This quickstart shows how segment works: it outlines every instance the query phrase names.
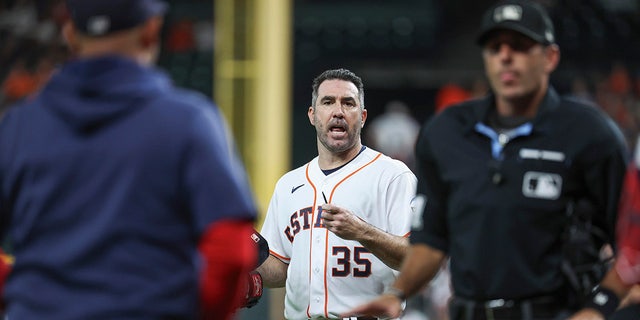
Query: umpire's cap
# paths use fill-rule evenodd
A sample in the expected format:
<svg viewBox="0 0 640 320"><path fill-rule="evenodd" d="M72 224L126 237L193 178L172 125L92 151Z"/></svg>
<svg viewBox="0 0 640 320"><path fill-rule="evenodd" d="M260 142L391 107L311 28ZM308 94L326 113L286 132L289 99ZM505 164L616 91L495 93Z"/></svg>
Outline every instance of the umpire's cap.
<svg viewBox="0 0 640 320"><path fill-rule="evenodd" d="M167 11L167 4L160 0L67 0L67 6L72 20L77 29L90 36L103 36L115 32L132 28L140 25L152 17L162 15Z"/></svg>
<svg viewBox="0 0 640 320"><path fill-rule="evenodd" d="M481 30L477 39L477 44L482 46L486 42L493 31L500 29L506 29L518 32L534 40L539 43L547 45L555 43L554 29L553 24L546 10L540 4L525 0L508 0L504 1L500 1L485 12L482 21Z"/></svg>

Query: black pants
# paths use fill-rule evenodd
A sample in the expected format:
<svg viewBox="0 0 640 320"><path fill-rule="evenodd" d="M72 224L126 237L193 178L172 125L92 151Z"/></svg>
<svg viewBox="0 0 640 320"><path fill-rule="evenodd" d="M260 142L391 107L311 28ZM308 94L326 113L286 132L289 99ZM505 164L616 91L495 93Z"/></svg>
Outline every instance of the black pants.
<svg viewBox="0 0 640 320"><path fill-rule="evenodd" d="M494 300L490 302L480 302L454 297L449 304L449 314L450 320L563 320L570 316L572 312L561 305L562 301L556 301L552 298L546 299L536 299L516 301L504 300Z"/></svg>

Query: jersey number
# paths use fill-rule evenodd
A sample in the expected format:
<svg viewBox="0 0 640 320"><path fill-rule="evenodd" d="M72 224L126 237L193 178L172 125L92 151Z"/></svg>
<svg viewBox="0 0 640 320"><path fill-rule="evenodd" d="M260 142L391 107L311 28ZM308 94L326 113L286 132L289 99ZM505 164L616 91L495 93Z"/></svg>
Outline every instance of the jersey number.
<svg viewBox="0 0 640 320"><path fill-rule="evenodd" d="M337 277L344 277L349 276L352 271L351 266L351 251L349 247L332 247L332 254L337 257L337 264L339 267L332 268L332 276ZM371 261L363 257L362 254L370 253L365 247L353 247L353 253L355 265L353 268L353 277L367 277L371 275Z"/></svg>

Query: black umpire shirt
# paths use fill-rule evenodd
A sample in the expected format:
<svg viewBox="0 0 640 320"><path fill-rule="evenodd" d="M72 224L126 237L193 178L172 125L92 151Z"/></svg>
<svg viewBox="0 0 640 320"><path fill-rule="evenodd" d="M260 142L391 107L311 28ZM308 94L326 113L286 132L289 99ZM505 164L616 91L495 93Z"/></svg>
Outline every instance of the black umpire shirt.
<svg viewBox="0 0 640 320"><path fill-rule="evenodd" d="M421 221L414 225L411 235L411 243L424 243L446 253L450 258L450 268L453 290L457 296L473 300L518 299L553 294L565 285L560 266L561 258L561 237L568 220L565 211L568 203L577 198L588 198L597 209L596 223L612 238L617 212L618 198L627 161L627 149L621 134L616 125L597 108L575 100L561 97L550 87L534 119L509 131L497 132L488 123L489 115L495 112L493 95L448 108L428 121L422 129L416 147L418 181L418 193L426 196L426 202Z"/></svg>

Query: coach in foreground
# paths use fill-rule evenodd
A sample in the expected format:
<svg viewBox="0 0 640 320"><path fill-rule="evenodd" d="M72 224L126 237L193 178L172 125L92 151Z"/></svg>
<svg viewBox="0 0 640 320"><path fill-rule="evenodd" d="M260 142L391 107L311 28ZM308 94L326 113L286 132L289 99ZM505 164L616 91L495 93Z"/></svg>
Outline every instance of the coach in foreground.
<svg viewBox="0 0 640 320"><path fill-rule="evenodd" d="M549 77L560 61L560 50L555 41L552 23L543 6L529 1L510 0L497 3L485 13L478 43L481 47L485 70L492 92L484 98L452 106L427 122L416 144L418 192L426 198L421 222L411 232L411 250L391 291L372 302L345 313L397 317L402 313L401 303L404 298L415 293L432 279L445 259L449 256L451 277L454 295L449 307L451 320L502 319L564 319L594 296L585 296L591 288L580 287L581 282L590 275L594 286L604 270L592 275L582 273L574 264L574 256L594 251L596 260L599 247L605 243L613 243L618 200L627 161L627 149L618 128L597 107L559 96L549 83ZM593 263L588 270L598 270L598 261L584 260L584 264ZM600 237L589 239L595 229Z"/></svg>
<svg viewBox="0 0 640 320"><path fill-rule="evenodd" d="M247 273L255 266L256 248L250 238L256 211L241 164L231 150L222 117L216 107L203 96L175 88L165 74L152 67L159 49L162 20L167 5L157 0L67 0L72 20L64 26L64 35L75 58L61 67L37 97L11 109L0 123L0 238L7 236L16 259L4 291L8 319L198 319L229 319L244 297Z"/></svg>

